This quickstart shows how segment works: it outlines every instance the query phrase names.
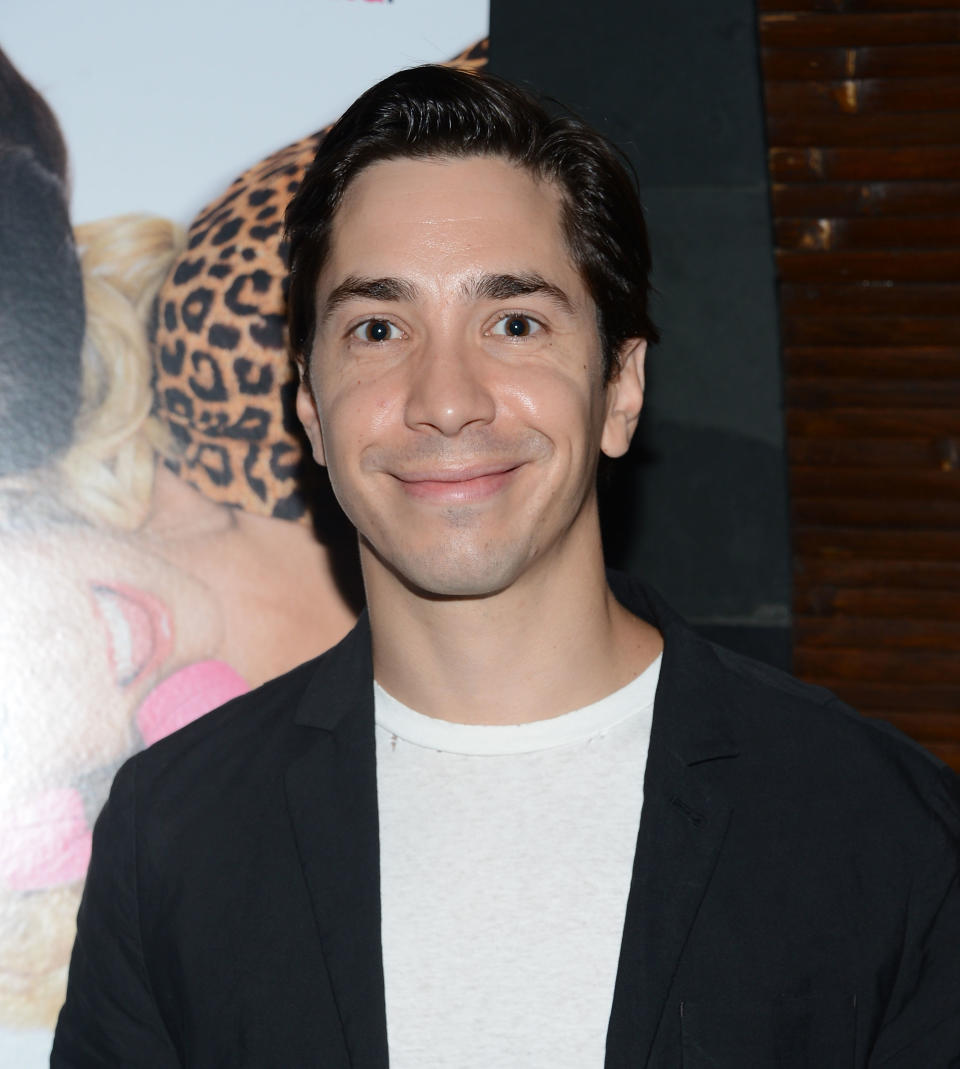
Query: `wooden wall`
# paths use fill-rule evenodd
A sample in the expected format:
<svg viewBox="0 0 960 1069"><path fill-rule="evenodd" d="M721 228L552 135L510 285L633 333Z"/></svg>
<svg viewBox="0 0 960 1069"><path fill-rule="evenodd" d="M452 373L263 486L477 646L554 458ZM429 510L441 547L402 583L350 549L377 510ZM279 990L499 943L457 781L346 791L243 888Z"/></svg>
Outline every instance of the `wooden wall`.
<svg viewBox="0 0 960 1069"><path fill-rule="evenodd" d="M804 678L824 684L868 714L886 718L960 770L960 0L758 0L785 370L795 589L795 672Z"/></svg>

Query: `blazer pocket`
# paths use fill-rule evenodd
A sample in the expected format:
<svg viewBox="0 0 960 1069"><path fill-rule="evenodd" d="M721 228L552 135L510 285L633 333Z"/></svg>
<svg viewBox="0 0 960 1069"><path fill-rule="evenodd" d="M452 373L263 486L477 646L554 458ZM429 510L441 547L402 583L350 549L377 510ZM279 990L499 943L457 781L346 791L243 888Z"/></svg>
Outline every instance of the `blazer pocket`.
<svg viewBox="0 0 960 1069"><path fill-rule="evenodd" d="M682 1069L838 1069L850 1069L855 1063L855 996L788 998L766 1002L702 1001L681 1001Z"/></svg>

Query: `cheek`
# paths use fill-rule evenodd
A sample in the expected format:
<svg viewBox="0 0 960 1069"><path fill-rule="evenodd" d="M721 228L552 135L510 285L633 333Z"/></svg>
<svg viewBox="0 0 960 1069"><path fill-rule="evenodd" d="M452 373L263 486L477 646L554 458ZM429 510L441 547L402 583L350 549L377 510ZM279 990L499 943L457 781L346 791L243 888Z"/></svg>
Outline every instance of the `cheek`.
<svg viewBox="0 0 960 1069"><path fill-rule="evenodd" d="M550 439L558 448L563 447L572 451L589 451L592 447L585 444L599 438L604 416L604 398L599 386L584 382L584 378L554 374L541 373L528 375L524 379L505 384L502 394L505 400L503 410L513 418L533 428Z"/></svg>
<svg viewBox="0 0 960 1069"><path fill-rule="evenodd" d="M15 586L6 607L0 639L0 677L4 682L2 700L4 711L0 741L0 758L4 763L3 776L16 775L47 782L111 762L131 746L132 720L140 693L136 686L125 687L119 682L103 620L97 615L90 586L92 580L82 576L67 581L66 569L54 578L34 572L31 583Z"/></svg>
<svg viewBox="0 0 960 1069"><path fill-rule="evenodd" d="M364 449L371 445L381 442L403 423L401 401L386 390L372 385L359 383L351 388L341 389L333 397L325 398L319 416L328 469L348 468L357 463ZM331 470L331 478L335 479L337 470Z"/></svg>
<svg viewBox="0 0 960 1069"><path fill-rule="evenodd" d="M3 777L14 778L23 785L53 782L110 762L129 748L132 705L116 686L104 651L79 634L65 634L59 648L57 672L51 674L49 662L31 657L21 648L16 658L10 658L6 649L0 656L0 670L5 680L5 717L2 740Z"/></svg>

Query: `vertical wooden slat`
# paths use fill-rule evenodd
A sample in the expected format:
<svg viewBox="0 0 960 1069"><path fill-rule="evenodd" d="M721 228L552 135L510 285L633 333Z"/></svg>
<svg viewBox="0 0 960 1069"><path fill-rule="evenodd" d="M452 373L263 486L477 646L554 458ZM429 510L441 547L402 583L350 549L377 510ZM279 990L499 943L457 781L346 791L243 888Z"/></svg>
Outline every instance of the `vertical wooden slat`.
<svg viewBox="0 0 960 1069"><path fill-rule="evenodd" d="M758 0L785 370L795 576L795 662L799 675L830 687L870 715L885 717L960 770L960 223L960 11L955 0Z"/></svg>

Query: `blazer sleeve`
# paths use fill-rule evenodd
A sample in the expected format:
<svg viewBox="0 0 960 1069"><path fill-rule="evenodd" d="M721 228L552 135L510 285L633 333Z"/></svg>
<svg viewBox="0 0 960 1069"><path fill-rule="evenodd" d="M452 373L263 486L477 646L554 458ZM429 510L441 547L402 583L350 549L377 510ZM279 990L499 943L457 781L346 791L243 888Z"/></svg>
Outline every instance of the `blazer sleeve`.
<svg viewBox="0 0 960 1069"><path fill-rule="evenodd" d="M916 866L905 922L903 945L898 972L885 1019L868 1064L871 1069L955 1069L960 1068L960 823L956 806L960 799L960 782L945 768L942 775L942 791L937 822L937 842L924 864Z"/></svg>
<svg viewBox="0 0 960 1069"><path fill-rule="evenodd" d="M132 1069L179 1069L182 1063L161 1018L152 990L141 944L137 878L136 835L136 757L117 773L109 798L94 828L92 857L78 914L77 933L70 964L66 1000L59 1017L50 1061L51 1069L88 1069L123 1066Z"/></svg>

